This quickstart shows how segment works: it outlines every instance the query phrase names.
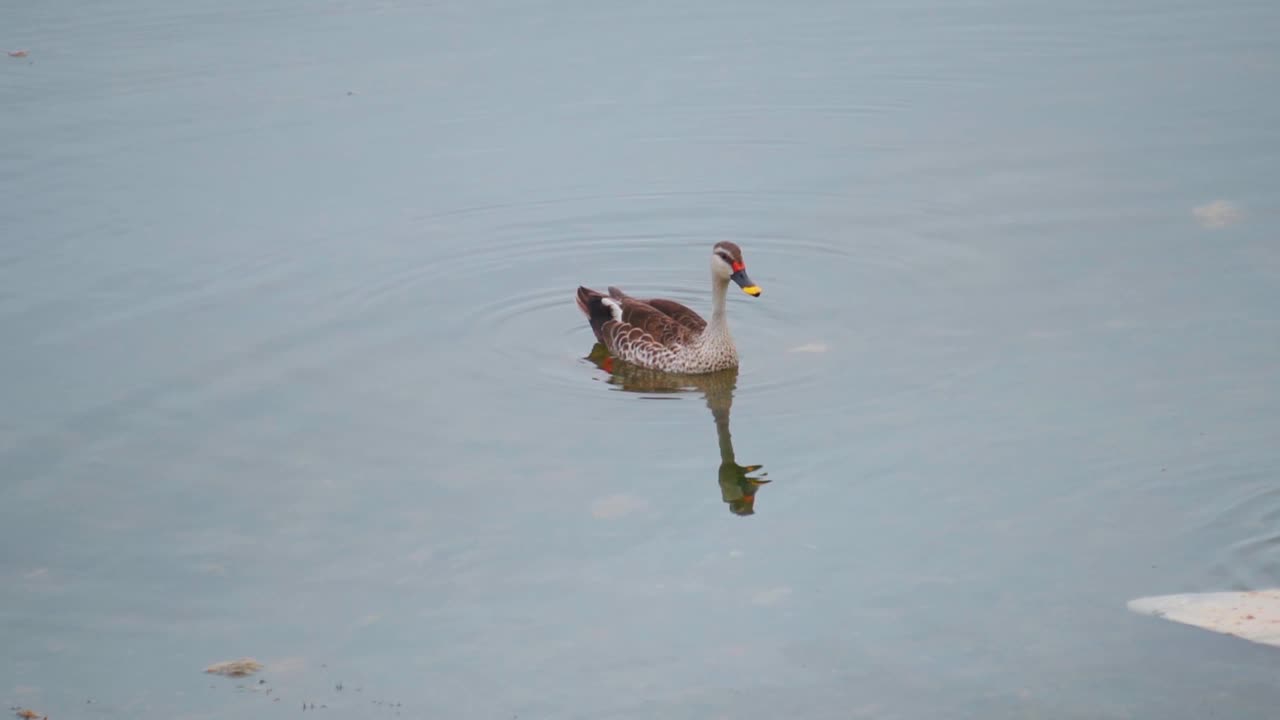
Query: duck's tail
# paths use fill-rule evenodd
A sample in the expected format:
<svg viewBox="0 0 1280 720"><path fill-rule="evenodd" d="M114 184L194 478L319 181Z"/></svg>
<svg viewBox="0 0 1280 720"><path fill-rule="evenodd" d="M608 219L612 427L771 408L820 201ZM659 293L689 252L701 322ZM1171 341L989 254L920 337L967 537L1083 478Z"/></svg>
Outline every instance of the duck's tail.
<svg viewBox="0 0 1280 720"><path fill-rule="evenodd" d="M577 288L576 301L579 308L587 317L591 317L591 309L594 303L595 305L603 295L599 292L583 286Z"/></svg>
<svg viewBox="0 0 1280 720"><path fill-rule="evenodd" d="M615 319L613 310L604 302L609 296L586 287L580 286L577 291L576 301L579 308L586 315L598 341L603 343L601 329L604 323Z"/></svg>

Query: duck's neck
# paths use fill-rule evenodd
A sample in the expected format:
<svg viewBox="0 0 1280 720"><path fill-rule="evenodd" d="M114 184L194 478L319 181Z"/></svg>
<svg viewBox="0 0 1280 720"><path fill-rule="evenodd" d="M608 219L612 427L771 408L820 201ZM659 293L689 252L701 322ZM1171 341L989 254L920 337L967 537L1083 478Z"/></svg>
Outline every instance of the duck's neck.
<svg viewBox="0 0 1280 720"><path fill-rule="evenodd" d="M704 332L709 337L728 336L728 328L726 314L726 299L728 284L728 280L712 276L713 304L711 318Z"/></svg>

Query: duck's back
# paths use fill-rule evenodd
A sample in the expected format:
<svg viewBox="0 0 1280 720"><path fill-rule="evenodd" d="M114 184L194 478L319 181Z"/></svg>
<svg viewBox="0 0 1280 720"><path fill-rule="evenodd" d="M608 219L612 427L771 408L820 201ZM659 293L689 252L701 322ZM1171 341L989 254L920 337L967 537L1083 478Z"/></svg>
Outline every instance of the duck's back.
<svg viewBox="0 0 1280 720"><path fill-rule="evenodd" d="M733 366L737 360L718 353L702 354L701 331L707 324L695 312L675 301L657 300L662 307L626 295L616 288L610 288L609 296L581 286L578 291L578 305L587 316L597 339L618 359L642 367L671 372L694 373L707 372Z"/></svg>
<svg viewBox="0 0 1280 720"><path fill-rule="evenodd" d="M706 322L697 312L678 302L672 300L660 298L641 299L633 298L614 286L610 286L608 290L612 297L619 300L633 300L649 306L657 310L696 334L700 334L706 328Z"/></svg>

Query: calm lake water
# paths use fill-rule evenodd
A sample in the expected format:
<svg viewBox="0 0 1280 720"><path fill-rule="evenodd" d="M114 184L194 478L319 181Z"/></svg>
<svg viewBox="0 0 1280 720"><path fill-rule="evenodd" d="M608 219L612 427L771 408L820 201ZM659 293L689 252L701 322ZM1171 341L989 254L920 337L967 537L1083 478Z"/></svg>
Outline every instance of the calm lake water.
<svg viewBox="0 0 1280 720"><path fill-rule="evenodd" d="M1272 587L1280 580L1280 7L1273 1L692 3L279 0L266 3L48 1L4 5L0 58L0 703L63 718L279 718L312 711L366 718L1264 718L1280 703L1278 651L1131 613L1124 603L1147 594ZM763 297L730 296L729 317L743 360L741 371L679 386L602 370L573 294L579 284L670 296L707 311L709 248L725 238L740 243ZM267 666L244 681L203 674L206 665L247 655Z"/></svg>

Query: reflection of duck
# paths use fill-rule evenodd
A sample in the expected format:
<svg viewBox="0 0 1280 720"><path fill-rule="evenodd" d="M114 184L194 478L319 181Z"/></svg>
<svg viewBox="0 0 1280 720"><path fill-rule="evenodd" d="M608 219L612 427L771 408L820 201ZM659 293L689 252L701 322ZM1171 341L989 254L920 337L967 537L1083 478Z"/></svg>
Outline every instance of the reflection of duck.
<svg viewBox="0 0 1280 720"><path fill-rule="evenodd" d="M577 290L577 304L587 317L597 339L617 358L638 366L677 373L707 373L738 366L737 352L726 320L726 293L729 280L735 281L748 295L759 296L762 291L747 277L741 250L736 244L726 241L715 244L711 258L713 309L710 323L681 303L665 299L635 299L614 287L608 287L608 295L581 286Z"/></svg>
<svg viewBox="0 0 1280 720"><path fill-rule="evenodd" d="M729 425L730 413L738 372L737 368L697 375L678 375L639 367L623 362L616 362L603 344L596 343L587 359L610 374L608 382L625 391L643 393L672 393L697 390L702 392L715 421L721 460L718 476L722 497L732 513L743 516L754 514L754 498L760 486L771 481L763 479L767 473L752 478L749 474L761 469L761 465L744 466L736 464Z"/></svg>

